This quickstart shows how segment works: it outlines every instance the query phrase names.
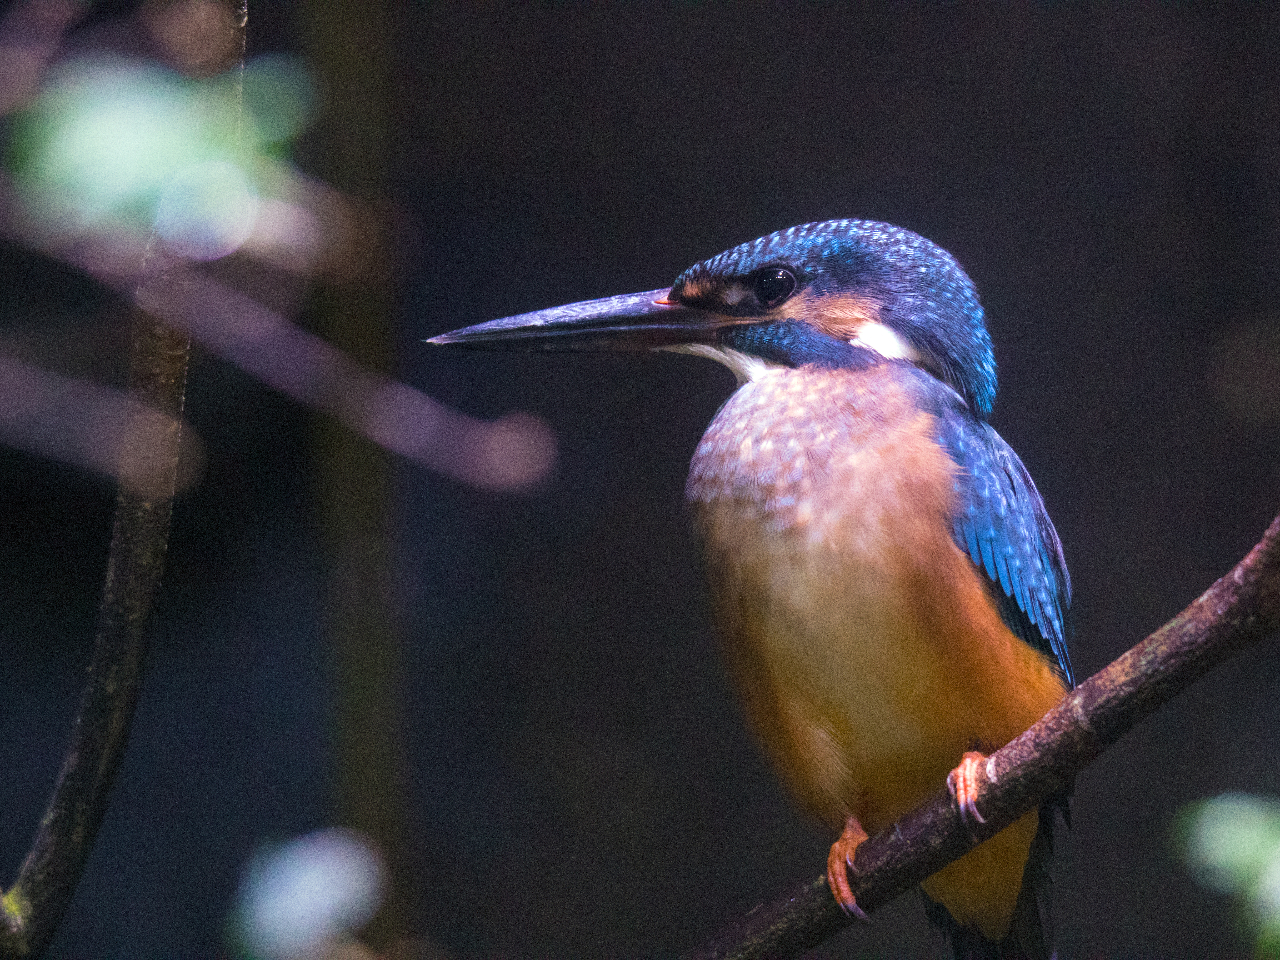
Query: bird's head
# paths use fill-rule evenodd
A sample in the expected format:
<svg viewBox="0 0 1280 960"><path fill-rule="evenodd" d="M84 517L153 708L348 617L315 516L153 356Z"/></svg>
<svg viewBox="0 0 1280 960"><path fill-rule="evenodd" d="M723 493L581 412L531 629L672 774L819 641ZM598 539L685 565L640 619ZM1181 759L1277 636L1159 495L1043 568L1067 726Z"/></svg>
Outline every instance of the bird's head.
<svg viewBox="0 0 1280 960"><path fill-rule="evenodd" d="M743 379L765 366L862 366L880 357L911 362L958 391L978 417L988 417L997 390L994 356L975 288L959 264L943 249L913 232L875 221L839 220L793 227L735 247L684 271L670 288L552 308L469 327L433 338L429 342L530 349L671 349L717 358Z"/></svg>

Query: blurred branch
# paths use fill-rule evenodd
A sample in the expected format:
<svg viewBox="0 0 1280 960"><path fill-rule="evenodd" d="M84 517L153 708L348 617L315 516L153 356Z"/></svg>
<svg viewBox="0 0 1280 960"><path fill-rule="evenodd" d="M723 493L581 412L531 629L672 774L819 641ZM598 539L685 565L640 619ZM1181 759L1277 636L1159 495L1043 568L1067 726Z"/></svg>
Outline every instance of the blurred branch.
<svg viewBox="0 0 1280 960"><path fill-rule="evenodd" d="M273 388L316 409L329 413L351 430L386 450L473 486L511 492L530 490L545 478L555 458L555 438L540 420L516 412L489 423L477 420L442 405L421 392L373 370L378 357L352 358L372 349L357 342L356 335L371 338L376 328L360 299L372 297L377 285L371 280L361 286L358 295L349 290L334 290L319 299L319 314L344 317L356 334L330 323L328 332L341 348L287 321L250 297L192 268L174 267L163 282L141 292L136 302ZM384 327L390 322L380 313Z"/></svg>
<svg viewBox="0 0 1280 960"><path fill-rule="evenodd" d="M183 406L191 340L143 309L135 308L132 318L129 395L134 402L120 460L146 464L149 485L120 483L94 649L81 702L60 774L30 850L13 885L0 897L0 958L38 957L46 951L70 904L106 812L110 791L125 750L142 680L150 616L163 573L180 460ZM247 0L236 0L239 53L243 63ZM154 283L163 281L163 267L147 278Z"/></svg>
<svg viewBox="0 0 1280 960"><path fill-rule="evenodd" d="M181 423L189 340L138 310L135 314L131 354L130 394L142 411L157 411L168 418L155 446L145 453L154 483L145 490L122 484L118 497L98 628L86 686L62 770L31 849L15 883L0 900L0 957L35 957L46 949L72 898L106 810L110 789L125 748L140 686L147 645L147 625L164 566L174 486L178 475Z"/></svg>
<svg viewBox="0 0 1280 960"><path fill-rule="evenodd" d="M303 329L239 289L219 281L188 262L156 250L148 254L153 280L140 286L136 261L125 265L113 259L98 244L81 244L44 248L44 252L87 273L134 304L293 400L324 412L383 449L469 486L515 494L533 490L547 478L557 457L555 436L538 417L514 411L489 422L470 417L399 381L371 369L372 364ZM121 474L106 467L128 398L0 357L0 442L90 469ZM198 475L202 452L197 442L183 442L188 481ZM142 464L128 464L130 481L150 482Z"/></svg>
<svg viewBox="0 0 1280 960"><path fill-rule="evenodd" d="M1238 565L1175 618L1066 696L1060 704L1028 731L988 758L978 801L985 823L971 836L945 791L859 847L849 879L859 905L868 912L897 897L1054 795L1070 788L1077 774L1139 722L1220 663L1280 627L1280 519L1276 517L1261 540ZM817 945L852 922L835 902L823 877L770 906L755 909L712 945L691 956L690 960L739 960L792 957Z"/></svg>
<svg viewBox="0 0 1280 960"><path fill-rule="evenodd" d="M311 309L324 338L362 369L360 376L347 378L353 389L336 406L339 416L318 421L314 447L317 509L324 534L328 572L326 638L332 665L334 785L339 822L368 836L383 858L387 875L383 903L361 936L377 953L401 953L412 934L414 904L419 901L413 865L406 855L411 834L401 685L405 647L395 551L394 460L377 445L381 432L373 422L391 412L390 393L382 390L395 359L394 245L389 230L392 113L390 9L385 0L310 0L300 8L304 48L325 94L317 112L316 162L326 180L365 208L347 277L333 276L313 294ZM418 418L411 414L391 417L409 428Z"/></svg>
<svg viewBox="0 0 1280 960"><path fill-rule="evenodd" d="M0 443L115 478L124 487L144 495L172 496L175 479L163 457L157 458L154 452L165 450L174 427L182 434L181 465L175 489L183 490L198 477L203 463L202 445L188 424L172 424L172 418L138 401L134 395L79 378L66 377L0 354Z"/></svg>

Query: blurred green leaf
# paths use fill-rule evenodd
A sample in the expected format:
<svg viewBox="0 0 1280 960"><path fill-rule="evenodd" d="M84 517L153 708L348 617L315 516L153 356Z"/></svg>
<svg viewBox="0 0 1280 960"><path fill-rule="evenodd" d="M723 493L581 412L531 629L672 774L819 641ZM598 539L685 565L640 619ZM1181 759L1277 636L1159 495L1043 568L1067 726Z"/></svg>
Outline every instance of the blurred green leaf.
<svg viewBox="0 0 1280 960"><path fill-rule="evenodd" d="M251 232L259 196L275 179L261 174L262 161L300 132L310 118L313 95L309 78L297 59L275 56L253 61L242 71L202 80L190 79L153 64L116 58L83 58L59 64L35 102L15 118L6 158L33 227L55 235L147 235L154 229L174 252L202 260L224 255L239 247Z"/></svg>

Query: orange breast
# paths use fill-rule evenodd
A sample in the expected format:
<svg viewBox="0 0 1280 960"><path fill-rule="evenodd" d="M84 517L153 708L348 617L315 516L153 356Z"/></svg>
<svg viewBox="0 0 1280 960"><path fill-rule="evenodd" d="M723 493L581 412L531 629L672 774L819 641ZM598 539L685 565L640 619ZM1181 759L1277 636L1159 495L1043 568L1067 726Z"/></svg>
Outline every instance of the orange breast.
<svg viewBox="0 0 1280 960"><path fill-rule="evenodd" d="M991 751L1023 731L1059 700L1065 689L1047 660L1013 635L1003 623L980 573L951 539L955 465L937 444L934 418L918 408L894 364L865 371L775 370L743 386L718 415L696 453L690 488L708 550L713 586L729 659L753 725L790 788L807 808L837 831L851 814L874 834L939 789L966 749ZM1036 824L1033 814L924 884L960 921L997 940L1006 932Z"/></svg>

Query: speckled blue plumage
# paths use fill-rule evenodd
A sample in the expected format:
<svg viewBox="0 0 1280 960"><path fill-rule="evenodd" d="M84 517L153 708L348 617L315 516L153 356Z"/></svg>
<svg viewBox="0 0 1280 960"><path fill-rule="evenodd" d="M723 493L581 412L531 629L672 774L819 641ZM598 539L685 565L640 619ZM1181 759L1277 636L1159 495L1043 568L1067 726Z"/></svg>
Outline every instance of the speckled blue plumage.
<svg viewBox="0 0 1280 960"><path fill-rule="evenodd" d="M718 340L723 347L752 355L771 362L792 366L812 365L828 369L862 369L880 362L881 358L865 348L826 335L806 324L795 320L788 320L780 322L726 327Z"/></svg>
<svg viewBox="0 0 1280 960"><path fill-rule="evenodd" d="M839 292L857 294L879 305L883 321L898 328L927 354L935 373L963 396L976 416L987 419L996 394L996 367L992 346L974 284L949 252L914 232L885 223L849 219L806 224L782 230L737 246L687 269L673 284L673 294L687 288L705 287L707 294L697 299L714 302L715 289L722 281L774 264L795 268L801 287L819 295Z"/></svg>

